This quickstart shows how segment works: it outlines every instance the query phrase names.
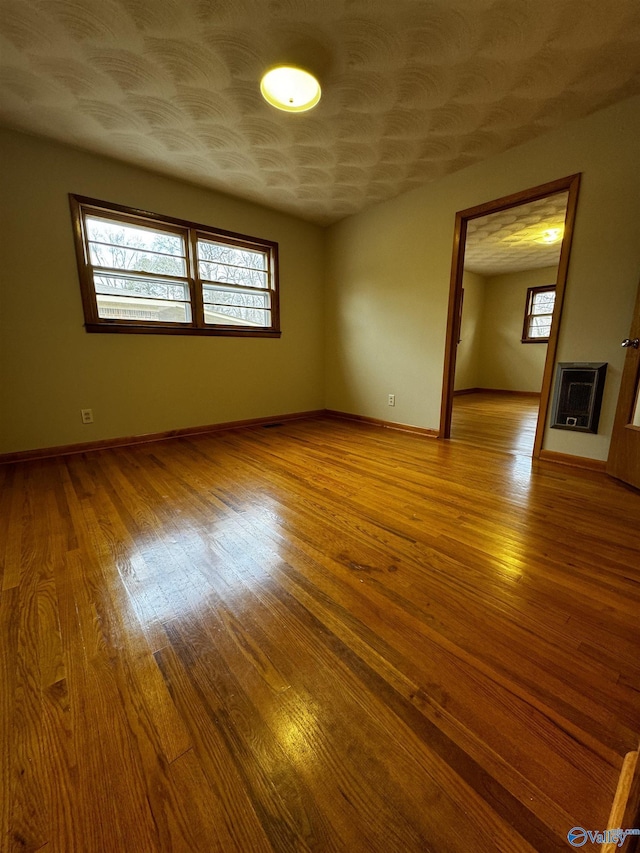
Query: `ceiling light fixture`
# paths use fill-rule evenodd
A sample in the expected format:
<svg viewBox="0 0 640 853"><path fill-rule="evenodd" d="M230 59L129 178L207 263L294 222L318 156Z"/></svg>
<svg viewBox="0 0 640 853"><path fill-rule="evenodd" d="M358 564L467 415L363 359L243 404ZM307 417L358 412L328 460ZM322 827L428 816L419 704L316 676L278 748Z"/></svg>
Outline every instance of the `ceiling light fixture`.
<svg viewBox="0 0 640 853"><path fill-rule="evenodd" d="M298 67L282 65L271 69L262 76L260 87L262 95L268 103L280 110L291 112L303 112L311 109L319 102L321 95L321 88L317 79L310 73Z"/></svg>
<svg viewBox="0 0 640 853"><path fill-rule="evenodd" d="M541 236L538 242L548 244L552 244L560 240L563 235L563 228L551 228L544 231Z"/></svg>

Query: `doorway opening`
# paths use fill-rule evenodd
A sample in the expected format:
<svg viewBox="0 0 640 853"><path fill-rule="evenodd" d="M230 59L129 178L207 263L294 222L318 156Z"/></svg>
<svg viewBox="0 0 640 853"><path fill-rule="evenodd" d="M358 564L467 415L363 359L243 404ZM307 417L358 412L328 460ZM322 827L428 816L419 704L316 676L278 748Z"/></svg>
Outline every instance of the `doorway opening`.
<svg viewBox="0 0 640 853"><path fill-rule="evenodd" d="M580 176L575 175L456 213L440 435L537 457L540 453L549 404Z"/></svg>

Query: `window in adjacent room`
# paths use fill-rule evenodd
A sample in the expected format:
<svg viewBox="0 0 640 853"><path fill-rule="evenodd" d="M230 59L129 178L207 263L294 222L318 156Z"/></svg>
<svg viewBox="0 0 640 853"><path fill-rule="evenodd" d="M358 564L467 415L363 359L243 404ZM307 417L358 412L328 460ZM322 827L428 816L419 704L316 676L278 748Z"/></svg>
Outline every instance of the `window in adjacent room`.
<svg viewBox="0 0 640 853"><path fill-rule="evenodd" d="M556 289L555 285L528 288L527 295L522 340L523 343L546 343L549 339L555 301Z"/></svg>
<svg viewBox="0 0 640 853"><path fill-rule="evenodd" d="M277 243L77 196L70 196L86 328L93 332L133 332L206 335L279 336Z"/></svg>

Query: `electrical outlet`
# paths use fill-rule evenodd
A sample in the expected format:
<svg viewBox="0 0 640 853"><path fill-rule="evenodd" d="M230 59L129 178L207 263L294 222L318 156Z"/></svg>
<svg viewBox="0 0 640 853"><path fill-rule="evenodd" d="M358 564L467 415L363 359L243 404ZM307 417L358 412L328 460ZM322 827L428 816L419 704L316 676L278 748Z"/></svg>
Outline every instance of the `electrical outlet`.
<svg viewBox="0 0 640 853"><path fill-rule="evenodd" d="M88 408L89 409L81 409L81 418L83 424L90 424L94 421L93 417L93 413L92 409Z"/></svg>
<svg viewBox="0 0 640 853"><path fill-rule="evenodd" d="M395 394L389 394L388 397L388 405L391 406L395 406Z"/></svg>

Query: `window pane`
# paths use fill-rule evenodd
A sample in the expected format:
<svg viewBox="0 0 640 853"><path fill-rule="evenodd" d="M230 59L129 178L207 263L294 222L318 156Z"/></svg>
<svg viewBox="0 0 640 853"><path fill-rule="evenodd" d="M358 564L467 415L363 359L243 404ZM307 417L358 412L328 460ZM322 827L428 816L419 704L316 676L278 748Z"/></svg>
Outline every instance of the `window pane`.
<svg viewBox="0 0 640 853"><path fill-rule="evenodd" d="M94 284L96 293L107 295L138 296L161 300L189 301L189 289L186 283L180 282L170 282L158 280L116 275L94 274Z"/></svg>
<svg viewBox="0 0 640 853"><path fill-rule="evenodd" d="M258 336L279 336L280 330L273 327L278 311L277 244L267 240L222 232L210 227L70 194L86 328L88 332L101 331L134 333L229 334L229 329L240 335L255 331Z"/></svg>
<svg viewBox="0 0 640 853"><path fill-rule="evenodd" d="M239 247L234 247L209 241L198 239L198 258L202 261L209 261L222 264L259 270L268 270L267 253L253 251Z"/></svg>
<svg viewBox="0 0 640 853"><path fill-rule="evenodd" d="M532 304L531 314L549 314L553 312L555 300L555 291L545 291L534 294Z"/></svg>
<svg viewBox="0 0 640 853"><path fill-rule="evenodd" d="M241 325L259 327L269 327L271 323L270 311L243 307L224 305L217 305L205 304L205 322L208 324L224 324Z"/></svg>
<svg viewBox="0 0 640 853"><path fill-rule="evenodd" d="M167 254L155 253L108 244L89 242L90 258L91 263L95 266L134 271L141 271L169 275L186 276L186 271L185 259Z"/></svg>
<svg viewBox="0 0 640 853"><path fill-rule="evenodd" d="M270 294L267 292L261 293L233 290L226 290L207 286L203 286L203 298L206 305L227 305L239 307L262 308L270 307Z"/></svg>
<svg viewBox="0 0 640 853"><path fill-rule="evenodd" d="M532 328L539 327L549 328L551 324L551 315L546 315L544 316L535 316L531 318L531 324L530 324Z"/></svg>
<svg viewBox="0 0 640 853"><path fill-rule="evenodd" d="M240 286L246 286L266 289L268 286L268 277L266 272L241 267L229 266L224 264L207 262L200 261L199 266L200 274L200 278L205 281L211 281L234 284Z"/></svg>
<svg viewBox="0 0 640 853"><path fill-rule="evenodd" d="M85 220L88 240L117 246L158 252L179 257L185 257L184 240L180 235L152 228L124 223L92 216L87 216Z"/></svg>
<svg viewBox="0 0 640 853"><path fill-rule="evenodd" d="M109 295L98 295L97 298L99 319L108 319L135 320L143 322L191 323L191 312L189 303L131 297L124 295L119 296Z"/></svg>
<svg viewBox="0 0 640 853"><path fill-rule="evenodd" d="M261 293L242 291L204 286L203 291L205 318L206 324L225 324L248 325L262 327L268 327L271 322L270 302L271 298L269 292Z"/></svg>
<svg viewBox="0 0 640 853"><path fill-rule="evenodd" d="M532 317L530 322L529 333L529 337L536 338L549 337L551 326L551 319L550 315L545 317Z"/></svg>

